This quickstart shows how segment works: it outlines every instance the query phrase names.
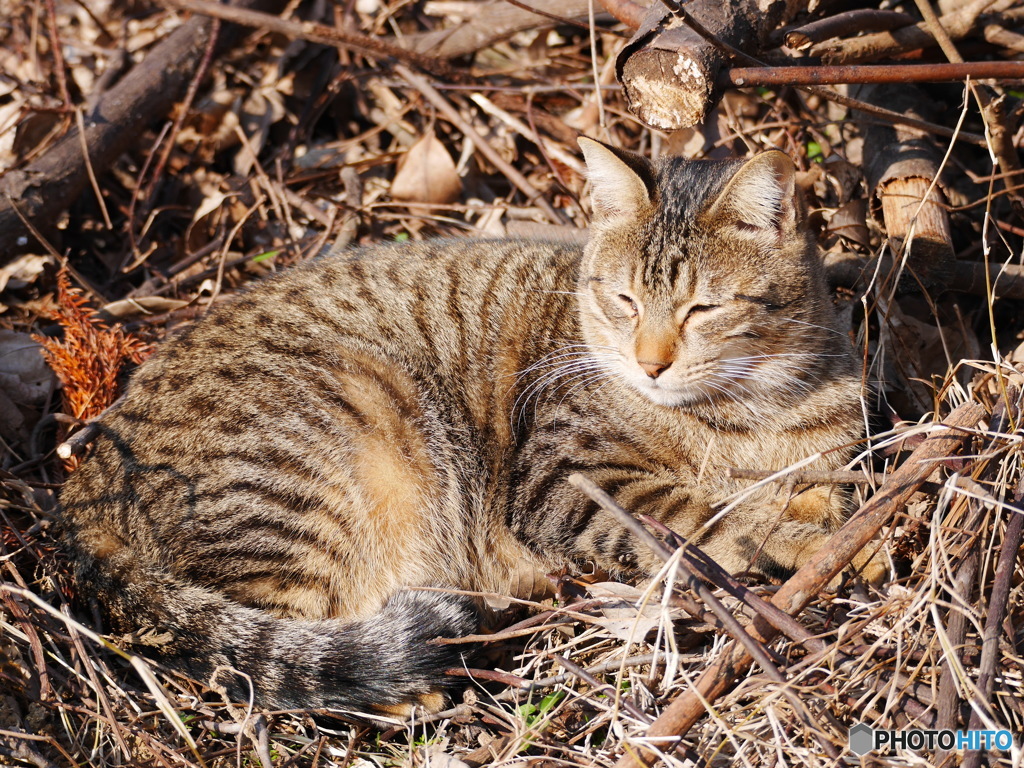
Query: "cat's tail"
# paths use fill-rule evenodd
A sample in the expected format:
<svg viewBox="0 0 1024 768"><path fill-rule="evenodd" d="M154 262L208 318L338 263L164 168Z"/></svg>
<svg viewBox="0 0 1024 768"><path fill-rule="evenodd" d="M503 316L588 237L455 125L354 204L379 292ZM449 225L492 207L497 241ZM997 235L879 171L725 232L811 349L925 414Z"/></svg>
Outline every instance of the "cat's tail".
<svg viewBox="0 0 1024 768"><path fill-rule="evenodd" d="M216 685L226 687L230 698L268 708L326 708L400 716L410 713L412 704L436 711L444 707L445 669L461 666L466 645L433 643L436 638L460 637L476 630L479 618L471 599L441 592L401 591L392 596L377 614L359 621L286 619L238 603L223 594L178 579L162 571L129 565L130 574L79 561L78 583L104 606L115 631L135 635L135 641L152 647L159 661L206 684L217 670Z"/></svg>

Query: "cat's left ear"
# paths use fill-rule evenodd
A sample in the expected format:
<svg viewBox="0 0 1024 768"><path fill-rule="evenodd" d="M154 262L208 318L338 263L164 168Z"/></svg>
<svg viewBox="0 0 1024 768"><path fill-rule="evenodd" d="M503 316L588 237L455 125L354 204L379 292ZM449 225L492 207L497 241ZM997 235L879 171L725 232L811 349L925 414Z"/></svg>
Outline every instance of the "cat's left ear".
<svg viewBox="0 0 1024 768"><path fill-rule="evenodd" d="M791 159L782 151L771 150L757 155L741 166L709 209L709 215L724 224L731 224L740 230L756 235L765 235L776 239L794 225L796 216L795 185L796 169Z"/></svg>

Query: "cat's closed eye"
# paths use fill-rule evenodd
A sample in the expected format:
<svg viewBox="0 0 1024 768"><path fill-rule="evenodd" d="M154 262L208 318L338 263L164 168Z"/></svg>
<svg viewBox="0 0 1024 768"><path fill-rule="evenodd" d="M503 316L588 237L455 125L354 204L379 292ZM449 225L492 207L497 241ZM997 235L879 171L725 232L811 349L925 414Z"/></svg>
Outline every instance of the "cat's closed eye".
<svg viewBox="0 0 1024 768"><path fill-rule="evenodd" d="M626 294L620 294L616 297L624 306L631 318L635 318L638 314L639 310L638 306L635 300Z"/></svg>
<svg viewBox="0 0 1024 768"><path fill-rule="evenodd" d="M720 305L714 304L712 305L697 305L690 307L687 313L687 316L691 316L697 314L709 312L715 309L718 309Z"/></svg>
<svg viewBox="0 0 1024 768"><path fill-rule="evenodd" d="M676 314L677 321L681 326L686 324L694 316L708 313L720 308L719 304L697 304L687 307L683 307L678 310Z"/></svg>

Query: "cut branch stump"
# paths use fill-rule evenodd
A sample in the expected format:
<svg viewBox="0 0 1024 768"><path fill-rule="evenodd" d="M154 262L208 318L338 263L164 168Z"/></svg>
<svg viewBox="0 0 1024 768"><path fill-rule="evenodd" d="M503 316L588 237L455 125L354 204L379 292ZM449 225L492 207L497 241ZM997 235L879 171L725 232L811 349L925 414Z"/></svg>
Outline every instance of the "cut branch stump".
<svg viewBox="0 0 1024 768"><path fill-rule="evenodd" d="M630 110L648 125L663 130L676 130L701 123L721 94L718 75L728 61L728 49L757 50L770 32L808 7L808 0L739 0L725 3L714 0L693 0L685 6L687 15L695 20L721 44L717 46L660 3L652 4L642 25L620 53L617 60L617 74L624 88Z"/></svg>
<svg viewBox="0 0 1024 768"><path fill-rule="evenodd" d="M855 118L862 122L866 145L872 150L865 153L864 171L872 212L883 221L893 255L902 264L900 257L906 247L905 270L899 285L908 288L942 289L948 287L954 271L955 261L946 196L937 181L943 159L935 145L917 132L901 126L881 125L862 112L854 112ZM865 86L856 94L859 99L923 119L930 119L926 94L911 84Z"/></svg>

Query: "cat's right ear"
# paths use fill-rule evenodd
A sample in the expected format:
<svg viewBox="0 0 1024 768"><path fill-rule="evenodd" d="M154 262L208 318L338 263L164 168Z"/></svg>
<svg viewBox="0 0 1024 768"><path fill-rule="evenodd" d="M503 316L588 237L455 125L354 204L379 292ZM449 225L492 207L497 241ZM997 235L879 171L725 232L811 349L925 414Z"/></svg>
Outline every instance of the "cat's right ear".
<svg viewBox="0 0 1024 768"><path fill-rule="evenodd" d="M591 189L591 197L595 222L610 219L630 219L635 221L651 207L655 180L654 170L649 161L639 155L612 147L586 137L579 137L578 143L585 157Z"/></svg>
<svg viewBox="0 0 1024 768"><path fill-rule="evenodd" d="M723 223L731 225L753 236L779 242L786 230L793 226L797 215L795 182L796 168L789 156L778 150L770 150L756 155L741 166L709 209L708 216Z"/></svg>

